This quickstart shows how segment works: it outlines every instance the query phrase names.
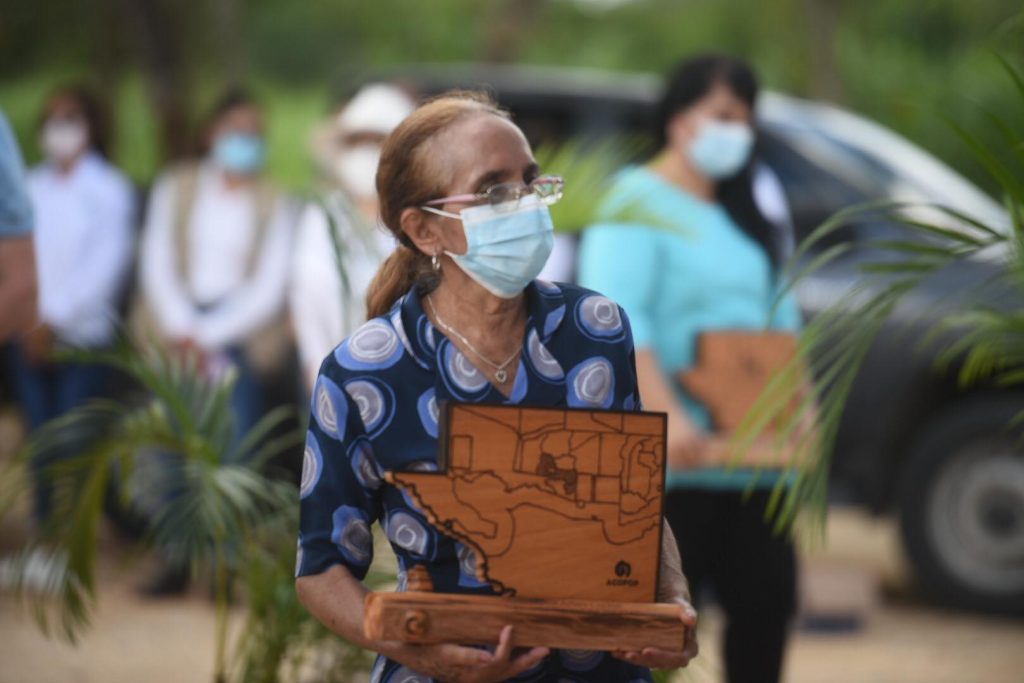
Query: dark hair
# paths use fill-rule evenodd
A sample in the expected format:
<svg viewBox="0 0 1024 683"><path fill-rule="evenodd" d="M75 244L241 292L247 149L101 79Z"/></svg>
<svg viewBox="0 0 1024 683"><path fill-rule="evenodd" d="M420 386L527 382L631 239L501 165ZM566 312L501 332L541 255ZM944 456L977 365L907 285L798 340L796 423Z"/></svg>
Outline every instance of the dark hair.
<svg viewBox="0 0 1024 683"><path fill-rule="evenodd" d="M384 141L376 177L376 182L382 222L398 241L399 245L380 267L369 287L367 295L368 318L373 318L386 313L398 298L415 285L428 290L437 284L430 267L430 258L419 250L401 228L401 215L404 209L422 204L446 189L425 154L428 143L457 122L470 116L492 115L508 119L509 115L484 93L473 91L452 91L423 104L410 114Z"/></svg>
<svg viewBox="0 0 1024 683"><path fill-rule="evenodd" d="M656 110L654 135L662 149L667 143L666 129L671 119L679 112L689 107L706 95L718 84L724 85L753 110L757 99L759 87L756 75L747 63L732 56L720 54L705 54L690 58L677 65L668 77L665 90ZM736 224L750 237L763 248L773 266L778 266L780 258L774 234L775 230L756 204L753 194L753 169L757 154L757 147L744 167L734 176L716 182L715 199L722 205Z"/></svg>
<svg viewBox="0 0 1024 683"><path fill-rule="evenodd" d="M110 144L111 122L109 113L101 101L89 87L80 83L74 83L60 86L53 90L47 98L39 116L38 125L42 127L50 113L51 108L56 99L67 98L73 100L81 111L89 131L89 147L104 157L109 159L110 153Z"/></svg>
<svg viewBox="0 0 1024 683"><path fill-rule="evenodd" d="M239 86L232 86L221 93L212 106L206 113L201 122L198 139L198 151L205 154L208 150L209 136L212 129L223 116L234 109L242 107L252 107L261 110L261 104L248 90Z"/></svg>

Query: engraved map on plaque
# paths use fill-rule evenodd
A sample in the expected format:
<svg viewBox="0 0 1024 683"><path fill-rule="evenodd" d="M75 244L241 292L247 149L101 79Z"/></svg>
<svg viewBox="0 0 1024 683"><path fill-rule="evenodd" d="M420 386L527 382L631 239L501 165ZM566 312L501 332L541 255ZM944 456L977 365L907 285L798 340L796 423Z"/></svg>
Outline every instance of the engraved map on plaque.
<svg viewBox="0 0 1024 683"><path fill-rule="evenodd" d="M448 403L442 429L438 472L391 472L388 480L404 489L435 527L466 545L475 554L477 578L503 593L522 598L649 602L655 601L659 567L665 462L665 416L653 413L476 405Z"/></svg>

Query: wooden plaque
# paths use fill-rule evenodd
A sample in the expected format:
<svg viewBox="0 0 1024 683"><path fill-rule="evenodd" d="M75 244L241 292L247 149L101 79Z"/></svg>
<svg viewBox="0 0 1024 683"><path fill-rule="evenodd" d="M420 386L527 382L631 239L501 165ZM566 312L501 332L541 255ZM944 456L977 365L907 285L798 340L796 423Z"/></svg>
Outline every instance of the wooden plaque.
<svg viewBox="0 0 1024 683"><path fill-rule="evenodd" d="M472 548L477 557L478 580L490 582L499 593L526 598L653 602L656 596L660 550L664 470L665 416L660 414L536 408L448 403L442 420L438 473L392 472L387 479L407 492L436 528Z"/></svg>
<svg viewBox="0 0 1024 683"><path fill-rule="evenodd" d="M370 593L366 602L366 633L369 638L417 643L495 644L505 624L513 625L512 645L518 647L540 646L586 650L640 650L646 647L656 647L667 650L682 650L685 630L679 616L679 607L671 604L576 601L528 601L511 598L411 591L402 593Z"/></svg>
<svg viewBox="0 0 1024 683"><path fill-rule="evenodd" d="M610 650L627 642L656 644L639 624L665 631L657 640L682 645L683 630L677 606L655 605L660 564L665 462L665 414L651 413L447 403L442 418L438 472L389 472L386 480L403 489L436 528L473 549L479 580L489 582L503 597L472 596L472 610L463 595L372 594L367 604L366 632L414 642L438 642L436 638L459 638L457 603L466 607L463 619L481 642L496 642L502 623L545 624L543 645ZM407 623L421 622L409 600L422 602L423 617L434 629L427 635L408 632ZM611 619L633 633L633 641L621 640L616 646L608 628Z"/></svg>
<svg viewBox="0 0 1024 683"><path fill-rule="evenodd" d="M720 331L701 334L697 339L696 366L679 374L678 379L688 392L707 407L715 435L710 441L706 458L710 464L731 462L735 454L730 439L753 407L773 377L792 361L797 352L797 339L793 334L783 332ZM771 466L785 461L790 455L770 442L775 430L775 425L767 425L762 442L754 444L744 455L744 464ZM790 408L790 415L798 406L794 404Z"/></svg>

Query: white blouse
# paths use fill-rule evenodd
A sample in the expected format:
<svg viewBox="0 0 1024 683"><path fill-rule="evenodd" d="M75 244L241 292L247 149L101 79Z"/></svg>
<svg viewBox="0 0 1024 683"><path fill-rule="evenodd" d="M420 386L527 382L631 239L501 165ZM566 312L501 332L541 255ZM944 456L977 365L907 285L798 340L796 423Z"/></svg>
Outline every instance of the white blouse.
<svg viewBox="0 0 1024 683"><path fill-rule="evenodd" d="M253 272L249 273L250 255L257 237L256 195L251 188L228 188L217 168L206 163L200 167L188 222L188 270L183 277L178 271L176 228L177 190L174 174L167 174L158 180L153 189L142 241L140 261L140 279L143 293L164 334L172 340L191 339L207 351L219 351L244 342L283 310L294 219L292 204L283 196L276 201Z"/></svg>
<svg viewBox="0 0 1024 683"><path fill-rule="evenodd" d="M86 348L102 346L112 341L119 319L117 307L133 255L134 231L134 199L132 186L125 176L98 154L86 153L66 175L49 163L41 164L28 174L28 187L36 219L35 245L39 287L39 311L41 320L53 329L58 338L72 345Z"/></svg>
<svg viewBox="0 0 1024 683"><path fill-rule="evenodd" d="M366 320L365 298L369 285L382 262L395 248L395 240L382 225L357 225L350 217L355 210L351 205L343 208L337 204L344 200L333 194L328 199L342 251L341 263L347 279L347 288L343 288L334 244L330 237L329 226L323 206L313 203L306 207L300 220L294 255L289 293L289 305L304 374L310 388L315 379L322 361L340 342Z"/></svg>

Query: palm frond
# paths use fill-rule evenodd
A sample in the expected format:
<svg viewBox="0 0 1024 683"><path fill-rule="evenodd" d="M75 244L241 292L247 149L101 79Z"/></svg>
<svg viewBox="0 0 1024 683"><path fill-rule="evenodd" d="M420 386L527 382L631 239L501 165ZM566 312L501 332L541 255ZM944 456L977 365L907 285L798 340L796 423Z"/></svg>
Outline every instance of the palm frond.
<svg viewBox="0 0 1024 683"><path fill-rule="evenodd" d="M269 438L289 417L290 409L275 410L263 418L234 448L229 447L234 428L229 402L233 379L207 380L188 359L174 359L148 347L135 352L123 345L112 352L78 353L78 359L114 365L137 383L146 393L121 401L95 400L75 409L38 430L19 457L19 462L54 462L43 470L54 489L54 512L42 525L39 535L5 571L14 577L8 582L23 599L30 601L41 627L48 633L55 613L63 635L73 641L88 624L88 616L94 606L95 571L99 524L112 475L116 472L125 482L123 496L144 506L150 522L149 542L161 548L167 558L190 566L209 565L217 558L239 566L239 553L251 528L295 508L295 485L269 477L262 469L265 461L296 442L295 432ZM43 565L46 591L27 590Z"/></svg>
<svg viewBox="0 0 1024 683"><path fill-rule="evenodd" d="M1020 299L1024 285L1024 173L953 121L949 125L1003 189L1011 230L942 204L883 200L865 203L836 212L806 239L784 271L787 283L780 294L837 259L855 255L864 280L808 324L801 336L795 358L767 386L736 434L736 463L766 430L779 425L775 440L779 450L796 432L799 421L816 408L818 429L795 444L796 457L785 465L789 476L780 478L770 497L769 511L780 530L790 528L804 510L811 511L811 523L822 530L828 490L828 474L839 426L852 386L867 354L882 331L897 333L890 320L897 307L923 284L953 265L1003 249L1002 271L951 300L933 301L916 317L936 321L924 341L936 350L939 367L955 367L962 387L989 380L1004 386L1024 384L1024 315L1017 308L999 309L981 305L982 294L1001 288ZM898 223L907 236L874 241L855 247L847 242L825 247L825 241L845 226L881 220ZM1024 79L1000 57L1023 99ZM812 379L810 390L794 378L807 371ZM1018 142L1021 137L1007 126L1003 134Z"/></svg>
<svg viewBox="0 0 1024 683"><path fill-rule="evenodd" d="M640 137L616 137L598 141L577 139L555 146L540 145L535 151L536 159L544 172L563 176L566 183L564 197L550 208L556 230L562 232L577 232L593 223L596 213L609 189L614 176L624 164L636 159L647 148L645 143Z"/></svg>

